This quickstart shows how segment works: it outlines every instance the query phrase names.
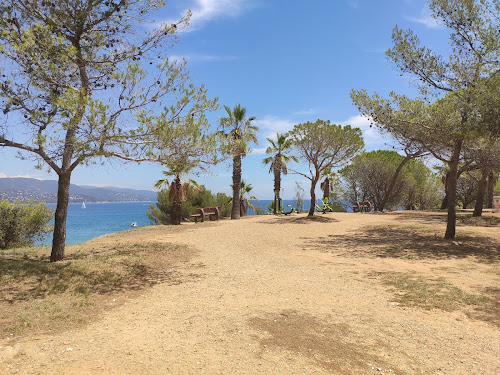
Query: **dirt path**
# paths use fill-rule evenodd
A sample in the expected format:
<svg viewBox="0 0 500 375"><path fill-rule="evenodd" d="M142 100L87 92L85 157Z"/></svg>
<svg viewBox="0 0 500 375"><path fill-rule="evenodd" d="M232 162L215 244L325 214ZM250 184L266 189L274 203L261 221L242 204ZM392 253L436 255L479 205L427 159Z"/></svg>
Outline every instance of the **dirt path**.
<svg viewBox="0 0 500 375"><path fill-rule="evenodd" d="M15 374L328 374L500 374L500 331L498 326L488 321L472 318L461 310L449 312L406 307L394 302L392 293L383 285L377 272L406 271L429 273L438 266L456 270L467 264L479 274L487 264L471 263L470 259L417 260L389 257L352 256L358 250L348 244L335 243L336 236L353 233L376 220L377 225L397 225L399 218L393 215L330 214L319 216L319 221L310 222L298 216L278 218L266 216L194 226L186 231L147 239L151 241L166 241L185 244L201 250L198 255L179 269L190 281L175 285L159 284L119 307L108 312L86 327L56 335L22 339L14 347L2 339L0 355L0 373ZM466 288L474 288L474 280L450 273L450 279ZM488 273L488 283L498 282L500 274Z"/></svg>

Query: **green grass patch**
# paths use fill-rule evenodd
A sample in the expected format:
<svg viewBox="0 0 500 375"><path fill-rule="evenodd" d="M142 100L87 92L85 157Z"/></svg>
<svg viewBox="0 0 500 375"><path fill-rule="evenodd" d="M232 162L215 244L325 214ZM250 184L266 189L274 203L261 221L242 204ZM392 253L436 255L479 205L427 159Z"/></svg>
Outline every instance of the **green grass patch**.
<svg viewBox="0 0 500 375"><path fill-rule="evenodd" d="M482 295L468 293L446 281L443 277L432 280L427 280L422 277L412 274L395 272L393 273L383 273L382 275L384 284L390 287L392 292L396 294L394 301L406 306L419 307L425 309L438 309L446 311L453 311L463 306L472 305L478 306L489 302L489 298Z"/></svg>

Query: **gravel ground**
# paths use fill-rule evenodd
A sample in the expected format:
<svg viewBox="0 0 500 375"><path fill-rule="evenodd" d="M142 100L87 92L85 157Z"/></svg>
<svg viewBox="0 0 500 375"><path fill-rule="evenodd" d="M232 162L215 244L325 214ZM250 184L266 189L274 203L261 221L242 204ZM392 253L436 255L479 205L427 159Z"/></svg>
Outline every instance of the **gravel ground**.
<svg viewBox="0 0 500 375"><path fill-rule="evenodd" d="M500 374L499 250L469 252L458 237L453 254L419 246L407 230L444 231L443 216L439 214L357 214L329 213L311 221L300 215L283 217L257 216L211 223L187 224L188 230L163 235L160 230L135 232L133 241L162 241L184 244L197 249L197 255L175 269L185 276L177 283L158 284L96 318L94 322L84 327L54 335L28 336L12 342L8 337L0 338L0 373L11 374L353 374ZM424 278L442 277L448 282L466 292L488 295L490 308L480 310L473 306L459 306L448 311L410 306L397 301L397 293L383 283L383 276L396 273L418 275ZM500 238L500 227L476 229L484 236ZM474 233L475 228L462 226L457 233ZM112 235L95 241L113 240Z"/></svg>

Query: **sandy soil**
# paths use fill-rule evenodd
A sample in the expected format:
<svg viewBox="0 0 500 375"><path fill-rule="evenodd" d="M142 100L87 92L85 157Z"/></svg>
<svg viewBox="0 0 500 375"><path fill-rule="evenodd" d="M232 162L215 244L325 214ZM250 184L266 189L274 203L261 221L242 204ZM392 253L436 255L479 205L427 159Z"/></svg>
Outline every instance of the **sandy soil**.
<svg viewBox="0 0 500 375"><path fill-rule="evenodd" d="M196 255L176 269L185 275L185 282L158 284L100 316L87 326L55 335L29 336L15 340L9 337L0 338L0 373L13 374L340 374L500 374L499 243L487 237L475 248L464 235L442 252L427 246L428 242L440 238L412 236L410 232L416 228L443 233L443 217L438 214L352 214L333 213L320 216L313 223L302 216L275 217L264 216L212 223L188 224L188 230L160 235L146 230L136 232L135 241L163 241L184 244L197 249ZM383 275L395 272L417 274L430 279L438 274L454 285L468 292L490 295L492 302L488 310L465 306L447 311L406 306L395 301L395 292L383 283ZM500 227L486 228L459 227L459 235L481 231L483 236L500 237Z"/></svg>

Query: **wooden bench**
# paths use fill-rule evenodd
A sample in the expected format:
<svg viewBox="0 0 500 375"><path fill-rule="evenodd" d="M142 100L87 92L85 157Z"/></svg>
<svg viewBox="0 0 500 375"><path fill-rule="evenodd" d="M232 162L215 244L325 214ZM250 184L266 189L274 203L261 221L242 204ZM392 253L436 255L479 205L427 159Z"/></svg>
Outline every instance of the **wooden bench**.
<svg viewBox="0 0 500 375"><path fill-rule="evenodd" d="M198 219L201 219L201 222L205 221L206 218L209 218L211 220L219 220L220 210L220 206L219 206L214 207L197 208L196 213L192 215L189 216L194 219L196 224Z"/></svg>
<svg viewBox="0 0 500 375"><path fill-rule="evenodd" d="M373 203L370 201L362 201L360 202L354 202L352 206L353 212L371 212L371 211L373 207Z"/></svg>

